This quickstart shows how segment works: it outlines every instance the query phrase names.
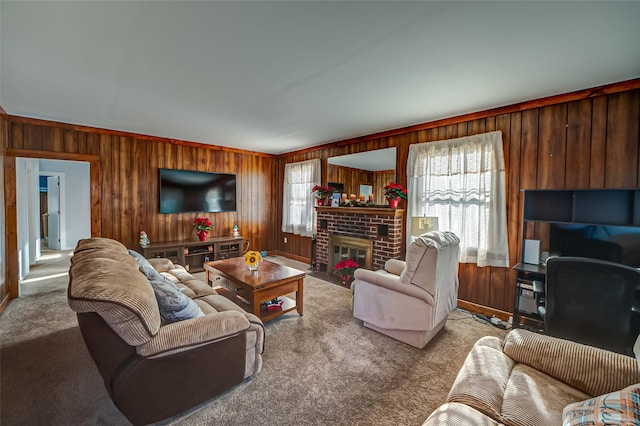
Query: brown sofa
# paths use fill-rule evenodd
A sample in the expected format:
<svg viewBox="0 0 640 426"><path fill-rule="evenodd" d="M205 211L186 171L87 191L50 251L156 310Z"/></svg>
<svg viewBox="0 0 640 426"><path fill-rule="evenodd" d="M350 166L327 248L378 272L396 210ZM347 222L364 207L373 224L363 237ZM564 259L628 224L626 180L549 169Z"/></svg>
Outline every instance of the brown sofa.
<svg viewBox="0 0 640 426"><path fill-rule="evenodd" d="M476 426L480 425L555 426L563 424L563 409L573 404L617 391L640 382L640 370L635 358L597 348L520 329L515 329L508 333L503 341L495 337L484 337L475 344L465 361L449 393L446 403L433 412L423 424L428 426L445 425ZM597 406L597 398L586 405ZM585 410L578 410L580 414L585 414Z"/></svg>
<svg viewBox="0 0 640 426"><path fill-rule="evenodd" d="M211 398L232 387L261 370L264 344L264 326L257 317L244 311L201 281L195 279L183 268L166 259L150 259L151 266L168 282L196 303L199 316L170 323L162 319L154 289L126 248L117 241L103 238L93 238L80 241L75 249L69 274L68 303L77 314L78 322L86 345L103 379L106 389L117 408L134 424L146 424L172 416Z"/></svg>

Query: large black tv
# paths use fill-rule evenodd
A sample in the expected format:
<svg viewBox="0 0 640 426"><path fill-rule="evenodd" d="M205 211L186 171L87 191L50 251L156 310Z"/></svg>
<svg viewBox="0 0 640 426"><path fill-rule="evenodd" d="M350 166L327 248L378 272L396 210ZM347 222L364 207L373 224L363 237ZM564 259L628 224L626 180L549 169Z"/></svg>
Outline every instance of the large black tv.
<svg viewBox="0 0 640 426"><path fill-rule="evenodd" d="M571 256L592 258L619 263L640 269L640 227L604 225L597 225L558 223L551 223L550 232L550 256Z"/></svg>
<svg viewBox="0 0 640 426"><path fill-rule="evenodd" d="M166 214L188 212L236 212L236 174L230 174L160 168L159 173L159 189L160 213Z"/></svg>

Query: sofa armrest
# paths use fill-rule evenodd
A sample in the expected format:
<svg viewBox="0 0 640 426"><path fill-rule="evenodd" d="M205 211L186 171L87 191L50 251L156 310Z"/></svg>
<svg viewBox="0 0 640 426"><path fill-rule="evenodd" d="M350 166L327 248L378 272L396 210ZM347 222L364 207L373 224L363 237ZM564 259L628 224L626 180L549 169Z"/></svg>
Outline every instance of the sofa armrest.
<svg viewBox="0 0 640 426"><path fill-rule="evenodd" d="M355 279L353 284L353 288L357 287L359 282L364 282L381 287L419 299L420 299L431 305L435 304L432 296L423 289L415 285L409 284L405 284L401 282L399 276L389 273L372 271L365 269L357 269L354 274Z"/></svg>
<svg viewBox="0 0 640 426"><path fill-rule="evenodd" d="M250 326L249 319L239 311L226 311L206 315L162 326L157 334L148 342L141 345L136 348L138 354L145 357L162 356L191 349L193 347L222 340L246 331Z"/></svg>
<svg viewBox="0 0 640 426"><path fill-rule="evenodd" d="M385 266L384 269L388 272L395 275L400 276L406 266L406 262L396 259L390 259L385 262Z"/></svg>
<svg viewBox="0 0 640 426"><path fill-rule="evenodd" d="M516 329L509 332L505 338L503 349L504 353L515 361L522 363L545 373L589 395L594 396L612 392L640 382L640 370L635 359L631 357L602 349L562 339L535 333L521 329Z"/></svg>

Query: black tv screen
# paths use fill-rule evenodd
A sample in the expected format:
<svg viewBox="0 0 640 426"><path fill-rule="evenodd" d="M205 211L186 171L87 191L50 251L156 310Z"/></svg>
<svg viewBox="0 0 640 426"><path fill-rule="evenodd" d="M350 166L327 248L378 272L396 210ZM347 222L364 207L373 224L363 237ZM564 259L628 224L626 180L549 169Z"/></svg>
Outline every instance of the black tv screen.
<svg viewBox="0 0 640 426"><path fill-rule="evenodd" d="M629 227L623 226L567 224L552 223L550 230L550 256L571 256L592 258L614 262L638 268L640 267L640 227Z"/></svg>
<svg viewBox="0 0 640 426"><path fill-rule="evenodd" d="M231 212L236 211L236 174L203 172L160 168L159 173L160 183L159 187L160 213L203 212Z"/></svg>

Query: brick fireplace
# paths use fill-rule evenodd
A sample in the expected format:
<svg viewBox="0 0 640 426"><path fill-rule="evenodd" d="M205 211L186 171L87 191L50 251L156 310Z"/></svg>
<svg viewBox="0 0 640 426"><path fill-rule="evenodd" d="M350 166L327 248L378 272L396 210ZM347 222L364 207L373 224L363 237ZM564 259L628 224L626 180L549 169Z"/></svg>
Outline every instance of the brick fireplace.
<svg viewBox="0 0 640 426"><path fill-rule="evenodd" d="M383 268L386 260L392 258L399 259L403 254L404 209L353 207L316 207L317 215L316 256L316 262L321 271L331 271L335 263L343 258L351 257L364 267L370 268L374 270Z"/></svg>

